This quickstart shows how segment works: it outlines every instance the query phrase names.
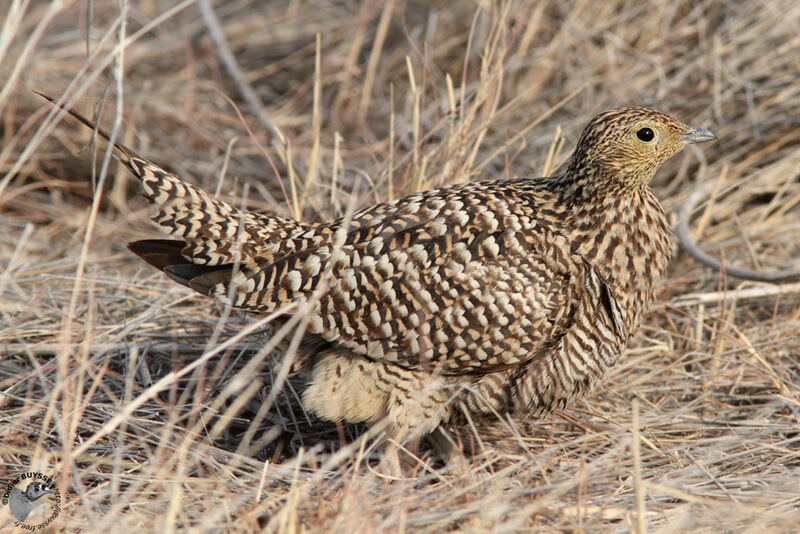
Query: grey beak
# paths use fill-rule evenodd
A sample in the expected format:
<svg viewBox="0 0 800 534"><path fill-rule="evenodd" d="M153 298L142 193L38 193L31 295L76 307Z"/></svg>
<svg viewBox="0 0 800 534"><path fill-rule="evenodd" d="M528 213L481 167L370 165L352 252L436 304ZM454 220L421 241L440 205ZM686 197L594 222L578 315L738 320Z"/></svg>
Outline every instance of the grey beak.
<svg viewBox="0 0 800 534"><path fill-rule="evenodd" d="M703 142L717 139L717 136L709 130L704 128L689 126L688 131L683 135L682 140L691 144Z"/></svg>

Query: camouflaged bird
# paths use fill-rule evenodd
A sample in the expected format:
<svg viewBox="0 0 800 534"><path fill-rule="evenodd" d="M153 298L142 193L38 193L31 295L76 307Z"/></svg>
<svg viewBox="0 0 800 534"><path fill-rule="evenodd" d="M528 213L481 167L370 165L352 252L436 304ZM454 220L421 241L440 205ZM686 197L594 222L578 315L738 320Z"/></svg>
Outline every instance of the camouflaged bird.
<svg viewBox="0 0 800 534"><path fill-rule="evenodd" d="M309 373L303 400L306 410L328 420L372 423L388 417L388 434L398 442L419 438L448 422L460 408L479 413L511 410L539 415L590 389L618 359L652 299L656 285L665 271L672 248L667 220L648 183L662 163L688 144L716 139L709 130L686 125L661 112L643 107L605 111L588 123L562 176L484 181L426 191L357 211L352 217L318 225L243 211L212 197L117 143L121 159L140 180L157 228L175 239L130 242L131 250L181 284L242 309L267 314L294 302L309 316L308 333L325 341L324 346L295 364ZM94 124L74 113L78 119L93 128Z"/></svg>

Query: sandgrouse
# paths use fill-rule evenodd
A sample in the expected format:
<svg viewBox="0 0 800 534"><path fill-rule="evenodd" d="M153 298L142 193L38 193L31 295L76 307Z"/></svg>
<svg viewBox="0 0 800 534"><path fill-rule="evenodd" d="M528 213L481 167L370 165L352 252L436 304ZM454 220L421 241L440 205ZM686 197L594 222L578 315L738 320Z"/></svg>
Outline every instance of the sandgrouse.
<svg viewBox="0 0 800 534"><path fill-rule="evenodd" d="M411 441L432 432L462 410L485 413L514 410L533 415L558 407L597 384L606 370L616 362L649 305L672 251L670 231L661 206L647 185L660 165L686 145L717 138L707 129L689 126L658 110L636 107L601 112L586 126L563 174L554 177L480 181L422 192L360 210L351 217L317 225L244 211L212 197L117 143L120 158L140 180L144 195L153 207L154 225L174 239L130 242L129 249L179 283L238 308L266 314L293 302L309 315L308 334L324 341L319 348L295 363L309 375L302 402L307 410L327 420L373 423L388 417L388 434L397 441ZM93 128L92 122L72 112L82 122Z"/></svg>

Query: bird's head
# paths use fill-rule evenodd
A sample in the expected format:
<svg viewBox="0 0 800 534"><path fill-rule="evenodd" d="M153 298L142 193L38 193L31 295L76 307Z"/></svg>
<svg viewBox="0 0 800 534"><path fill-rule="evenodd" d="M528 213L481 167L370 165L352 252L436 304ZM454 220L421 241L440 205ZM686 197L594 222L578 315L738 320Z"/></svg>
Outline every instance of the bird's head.
<svg viewBox="0 0 800 534"><path fill-rule="evenodd" d="M25 493L26 497L31 501L34 501L47 494L55 492L45 484L38 481L34 481L27 486Z"/></svg>
<svg viewBox="0 0 800 534"><path fill-rule="evenodd" d="M584 130L569 165L568 173L575 173L586 176L598 174L604 178L618 183L613 184L624 187L647 184L665 161L687 145L716 139L715 135L707 129L687 125L664 113L651 108L632 107L609 110L594 117Z"/></svg>

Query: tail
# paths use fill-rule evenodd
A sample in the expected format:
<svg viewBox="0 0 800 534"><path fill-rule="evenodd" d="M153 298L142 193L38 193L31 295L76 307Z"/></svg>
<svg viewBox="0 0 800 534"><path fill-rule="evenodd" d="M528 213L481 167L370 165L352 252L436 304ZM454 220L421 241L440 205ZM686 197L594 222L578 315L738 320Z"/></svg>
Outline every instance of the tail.
<svg viewBox="0 0 800 534"><path fill-rule="evenodd" d="M62 105L56 100L45 94L36 90L33 90L34 93L49 101L54 105L65 111L77 120L91 129L107 141L111 142L111 138L109 134L95 123L79 113ZM123 144L115 141L113 144L120 154L122 162L130 166L131 159L137 159L144 160L140 157L136 153Z"/></svg>
<svg viewBox="0 0 800 534"><path fill-rule="evenodd" d="M290 219L246 212L217 199L166 171L119 142L113 142L118 157L140 181L144 196L153 208L151 219L160 230L176 240L148 240L132 242L128 246L131 251L181 284L207 295L221 295L220 287L228 284L237 264L246 271L270 262L278 243L293 235L307 230L313 227ZM110 134L79 113L64 107L54 99L38 91L34 91L110 142Z"/></svg>

